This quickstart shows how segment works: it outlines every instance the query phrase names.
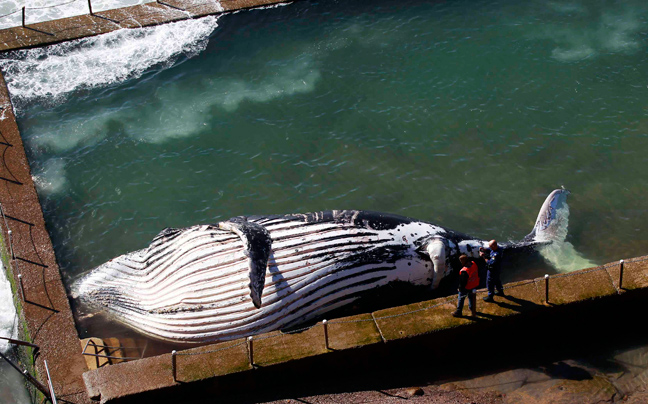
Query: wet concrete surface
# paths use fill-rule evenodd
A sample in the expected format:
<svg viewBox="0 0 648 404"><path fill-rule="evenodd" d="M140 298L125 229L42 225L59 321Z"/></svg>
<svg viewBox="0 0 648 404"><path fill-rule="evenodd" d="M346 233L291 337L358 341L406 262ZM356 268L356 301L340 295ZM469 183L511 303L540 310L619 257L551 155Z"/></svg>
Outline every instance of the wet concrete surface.
<svg viewBox="0 0 648 404"><path fill-rule="evenodd" d="M45 381L43 360L47 360L57 397L72 403L90 403L81 376L87 369L79 348L78 336L66 292L62 282L49 235L46 228L40 204L33 181L4 80L0 74L0 99L1 115L4 119L0 120L0 146L3 150L0 171L0 200L3 216L1 224L6 253L10 262L14 285L20 285L19 274L22 278L24 298L22 304L22 314L30 340L41 348L35 362L39 380Z"/></svg>
<svg viewBox="0 0 648 404"><path fill-rule="evenodd" d="M0 51L5 51L42 46L106 33L125 28L135 28L156 25L176 21L245 9L266 6L283 2L276 0L223 0L219 1L203 0L165 0L160 3L150 3L78 16L44 22L0 30Z"/></svg>

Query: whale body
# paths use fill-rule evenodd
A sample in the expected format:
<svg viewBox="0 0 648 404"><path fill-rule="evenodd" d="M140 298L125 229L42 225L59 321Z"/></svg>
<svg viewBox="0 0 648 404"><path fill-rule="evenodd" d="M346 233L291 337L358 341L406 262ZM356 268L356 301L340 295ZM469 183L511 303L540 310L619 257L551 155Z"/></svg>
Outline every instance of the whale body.
<svg viewBox="0 0 648 404"><path fill-rule="evenodd" d="M122 255L96 268L73 285L72 294L84 304L107 313L118 322L155 339L181 343L219 342L293 326L318 317L327 312L353 302L371 289L399 281L436 288L443 277L457 267L460 253L477 258L479 247L487 247L487 242L434 224L392 214L350 210L333 211L300 214L238 217L216 224L197 225L181 229L166 228L155 237L147 248ZM567 191L560 189L552 192L545 201L532 232L520 243L499 244L504 250L524 248L555 241L564 235L557 230L556 210L565 204Z"/></svg>

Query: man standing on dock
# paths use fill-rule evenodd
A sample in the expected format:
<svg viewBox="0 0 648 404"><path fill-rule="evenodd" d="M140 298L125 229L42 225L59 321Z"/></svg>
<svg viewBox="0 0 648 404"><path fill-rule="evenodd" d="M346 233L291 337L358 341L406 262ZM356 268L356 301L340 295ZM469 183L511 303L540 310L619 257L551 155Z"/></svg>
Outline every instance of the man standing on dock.
<svg viewBox="0 0 648 404"><path fill-rule="evenodd" d="M491 240L489 243L489 247L490 251L482 251L480 248L480 256L486 260L487 266L487 276L486 283L488 294L483 300L486 302L494 302L494 295L500 296L504 296L502 283L500 278L502 257L502 251L495 240ZM496 288L498 293L494 293Z"/></svg>
<svg viewBox="0 0 648 404"><path fill-rule="evenodd" d="M459 260L463 266L459 273L459 289L457 309L451 314L455 317L461 317L465 298L468 297L469 307L470 308L472 317L476 317L476 289L479 285L478 265L473 261L472 261L465 255L460 255Z"/></svg>

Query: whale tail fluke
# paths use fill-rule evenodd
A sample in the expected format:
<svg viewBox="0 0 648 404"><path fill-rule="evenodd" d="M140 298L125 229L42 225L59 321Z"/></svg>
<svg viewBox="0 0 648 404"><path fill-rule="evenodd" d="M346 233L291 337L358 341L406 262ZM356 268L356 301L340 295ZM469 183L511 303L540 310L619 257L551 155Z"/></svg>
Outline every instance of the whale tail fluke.
<svg viewBox="0 0 648 404"><path fill-rule="evenodd" d="M570 192L563 188L554 190L545 200L540 210L534 227L531 233L525 237L524 242L534 246L547 261L559 272L564 273L595 266L595 263L589 260L577 251L573 245L566 240L569 215L569 207L566 201Z"/></svg>
<svg viewBox="0 0 648 404"><path fill-rule="evenodd" d="M566 201L570 192L562 187L551 192L545 200L540 210L533 229L524 239L523 242L531 244L547 244L557 242L562 242L566 239L569 214L569 208Z"/></svg>

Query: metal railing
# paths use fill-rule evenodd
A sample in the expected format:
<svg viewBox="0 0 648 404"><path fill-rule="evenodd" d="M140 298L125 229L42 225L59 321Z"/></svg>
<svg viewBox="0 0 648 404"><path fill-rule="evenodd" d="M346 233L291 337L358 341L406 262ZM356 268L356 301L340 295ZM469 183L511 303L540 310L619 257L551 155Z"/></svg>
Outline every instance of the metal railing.
<svg viewBox="0 0 648 404"><path fill-rule="evenodd" d="M19 365L15 363L8 357L1 352L0 353L0 357L8 363L17 371L29 382L54 404L58 403L57 402L46 361L44 361L48 382L48 386L44 385L33 376L25 369L21 369ZM0 339L6 340L15 345L26 346L34 348L33 354L36 355L39 349L40 349L38 345L25 341L4 337L0 337Z"/></svg>
<svg viewBox="0 0 648 404"><path fill-rule="evenodd" d="M219 348L205 351L195 352L179 352L175 350L171 352L171 365L172 375L174 382L178 382L178 357L210 354L232 349L246 344L249 366L254 369L256 366L254 355L254 342L268 339L284 337L312 329L321 326L323 327L323 334L324 344L326 351L331 350L329 336L329 326L332 324L343 324L367 322L373 322L385 343L386 341L378 322L380 320L390 319L409 315L436 308L447 304L456 301L456 295L451 295L425 307L397 314L382 316L374 316L372 313L371 318L348 320L324 320L308 327L279 333L261 336L250 336L234 344ZM611 263L585 270L576 272L553 275L554 276L545 275L545 303L549 304L549 281L551 278L555 279L582 275L618 266L620 270L618 284L614 285L618 293L621 293L622 287L624 268L624 264L637 262L648 261L648 257L621 260L617 263ZM536 283L535 279L523 281L508 286L504 286L504 290L509 290L527 285ZM480 293L485 293L482 289Z"/></svg>
<svg viewBox="0 0 648 404"><path fill-rule="evenodd" d="M148 343L142 348L136 347L114 346L98 344L91 339L88 339L82 351L82 355L95 357L96 361L96 367L98 368L110 363L109 361L128 361L142 359L144 356ZM126 351L134 351L139 352L139 356L125 356ZM106 363L100 365L100 359L108 359ZM94 348L94 353L88 352L89 347ZM123 356L119 356L115 354L121 351L125 355Z"/></svg>

